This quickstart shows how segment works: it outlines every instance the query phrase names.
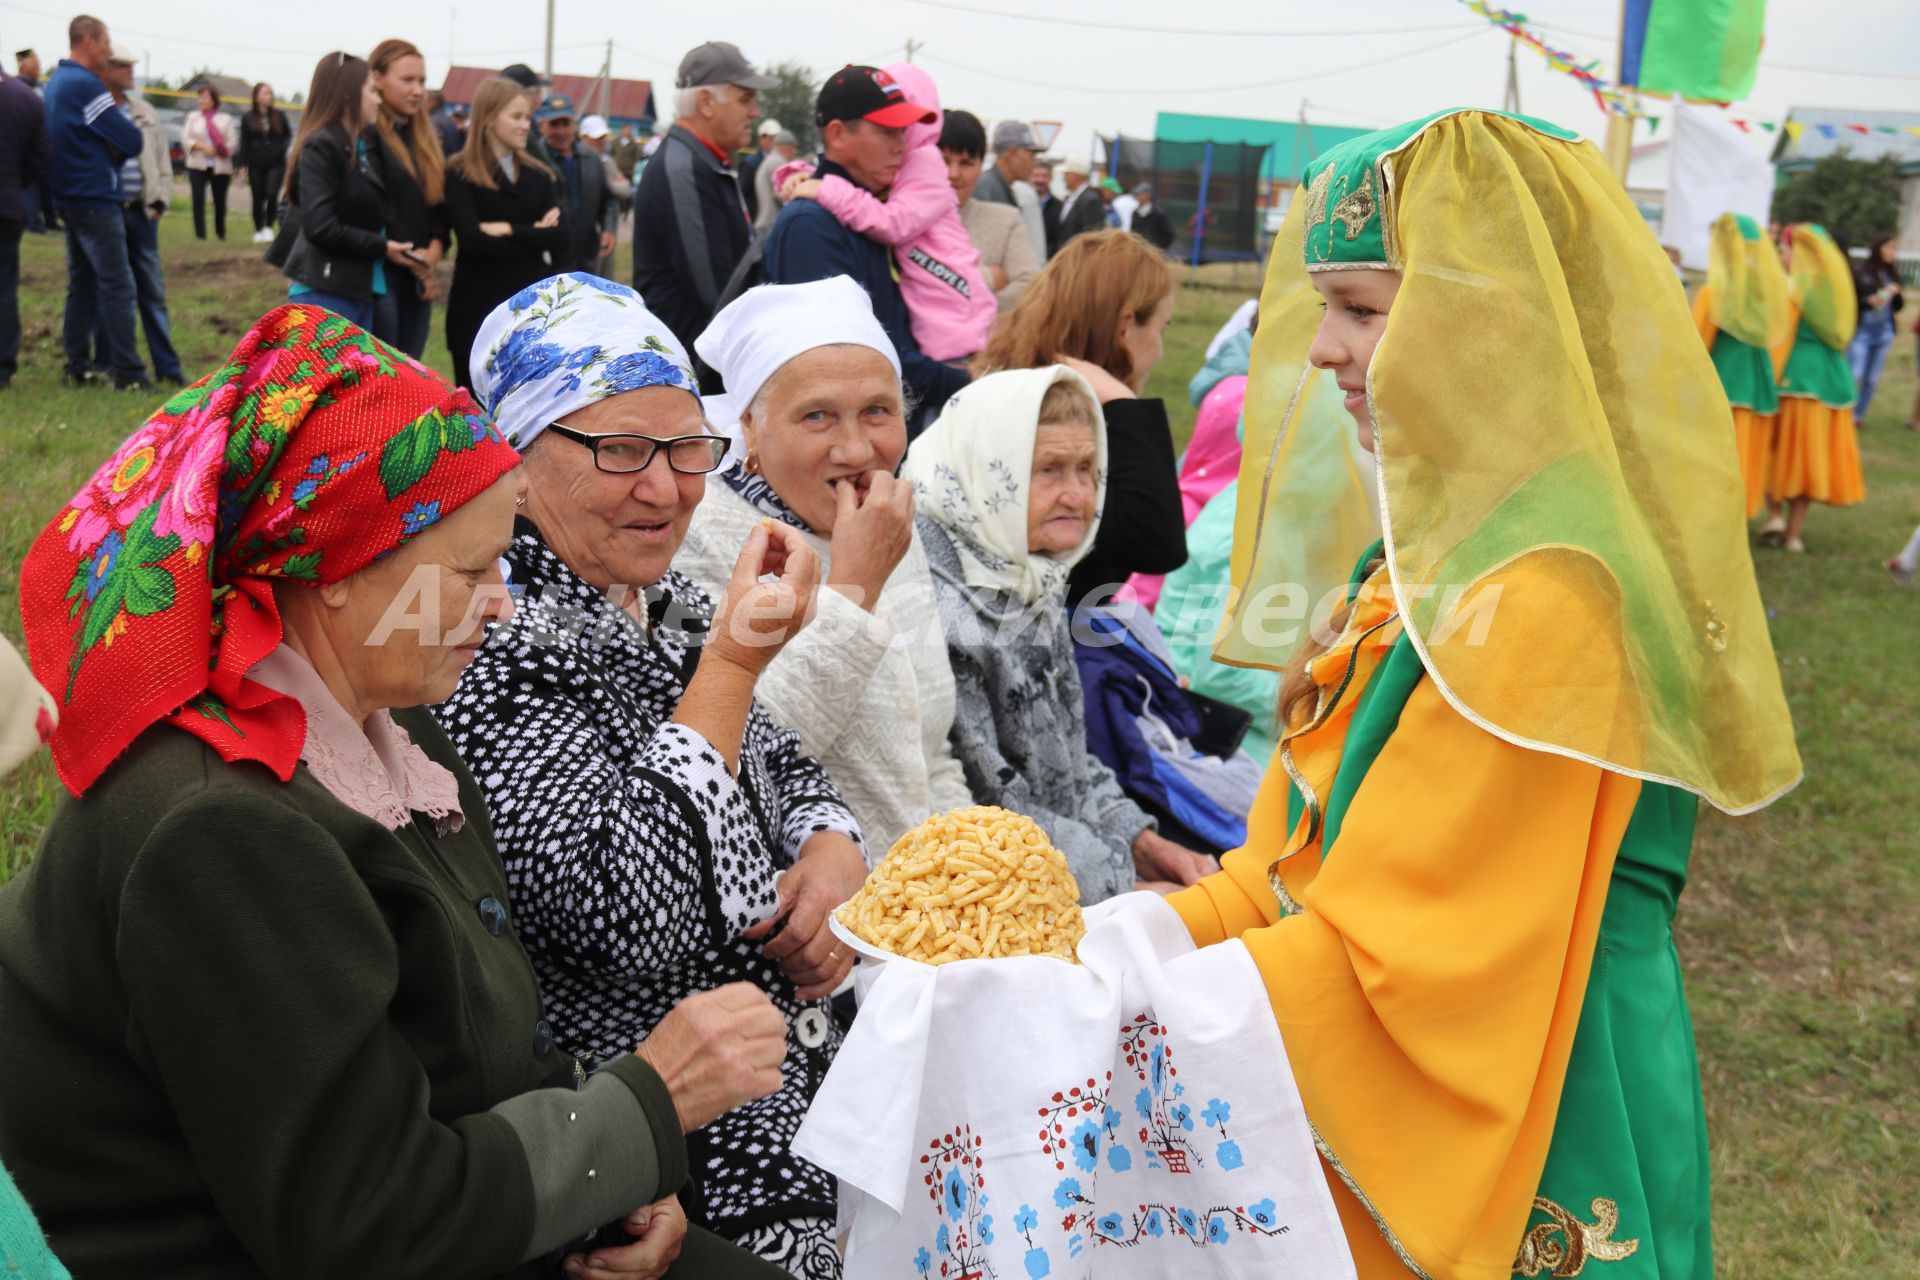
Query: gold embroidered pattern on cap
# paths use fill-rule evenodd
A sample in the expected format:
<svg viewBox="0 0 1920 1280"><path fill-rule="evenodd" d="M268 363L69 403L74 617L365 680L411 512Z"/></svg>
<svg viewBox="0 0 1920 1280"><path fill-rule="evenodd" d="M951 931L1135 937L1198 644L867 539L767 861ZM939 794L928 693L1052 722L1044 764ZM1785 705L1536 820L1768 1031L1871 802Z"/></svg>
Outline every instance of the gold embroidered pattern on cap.
<svg viewBox="0 0 1920 1280"><path fill-rule="evenodd" d="M1311 246L1315 228L1327 219L1328 198L1335 166L1330 163L1310 184L1305 192L1306 204L1303 233L1304 237ZM1317 255L1324 261L1326 255Z"/></svg>
<svg viewBox="0 0 1920 1280"><path fill-rule="evenodd" d="M1341 198L1333 208L1331 215L1332 220L1342 223L1346 226L1346 240L1350 242L1358 239L1366 225L1378 212L1379 207L1375 197L1372 169L1368 168L1360 187Z"/></svg>
<svg viewBox="0 0 1920 1280"><path fill-rule="evenodd" d="M1589 1206L1596 1220L1592 1225L1581 1221L1577 1215L1547 1199L1536 1197L1532 1205L1552 1220L1532 1227L1523 1239L1512 1268L1516 1275L1531 1277L1545 1275L1556 1278L1579 1277L1589 1261L1604 1262L1618 1261L1634 1256L1639 1246L1639 1240L1614 1241L1612 1237L1620 1222L1617 1202L1596 1196Z"/></svg>

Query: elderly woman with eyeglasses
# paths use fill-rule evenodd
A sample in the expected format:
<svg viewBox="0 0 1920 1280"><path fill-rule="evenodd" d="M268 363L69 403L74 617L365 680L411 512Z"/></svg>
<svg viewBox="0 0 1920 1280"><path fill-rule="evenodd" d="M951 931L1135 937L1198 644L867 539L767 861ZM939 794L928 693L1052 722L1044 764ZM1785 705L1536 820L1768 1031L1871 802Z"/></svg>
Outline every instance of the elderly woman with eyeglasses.
<svg viewBox="0 0 1920 1280"><path fill-rule="evenodd" d="M524 457L528 486L505 562L519 602L513 624L483 650L437 715L484 789L519 921L558 1036L591 1054L629 1049L684 996L726 983L748 981L766 992L790 1023L782 1089L688 1136L693 1180L689 1217L801 1276L838 1275L833 1180L791 1153L788 1146L841 1038L826 1000L851 962L826 926L828 911L856 891L867 870L857 823L826 773L753 699L757 678L804 622L820 578L819 560L797 531L770 519L752 528L718 605L670 565L728 441L711 430L680 344L625 285L572 273L533 284L494 310L480 330L471 358L476 391Z"/></svg>

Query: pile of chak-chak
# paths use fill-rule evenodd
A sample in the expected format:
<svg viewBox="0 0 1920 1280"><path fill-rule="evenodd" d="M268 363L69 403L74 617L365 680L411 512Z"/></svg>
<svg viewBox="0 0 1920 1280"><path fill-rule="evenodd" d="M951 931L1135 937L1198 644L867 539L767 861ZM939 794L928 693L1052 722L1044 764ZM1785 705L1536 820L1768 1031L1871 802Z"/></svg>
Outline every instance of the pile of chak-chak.
<svg viewBox="0 0 1920 1280"><path fill-rule="evenodd" d="M838 909L837 920L857 937L891 954L935 965L965 959L1039 955L1074 961L1076 946L1085 932L1077 885L1063 855L1031 819L995 806L961 808L931 818L900 838L851 900Z"/></svg>

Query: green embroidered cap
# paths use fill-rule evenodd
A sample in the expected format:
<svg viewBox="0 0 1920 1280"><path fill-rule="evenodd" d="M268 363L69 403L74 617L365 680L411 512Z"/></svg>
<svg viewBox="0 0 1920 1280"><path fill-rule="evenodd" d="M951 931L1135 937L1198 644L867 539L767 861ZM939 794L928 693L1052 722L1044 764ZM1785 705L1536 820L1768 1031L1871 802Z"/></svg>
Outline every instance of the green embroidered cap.
<svg viewBox="0 0 1920 1280"><path fill-rule="evenodd" d="M1748 215L1734 214L1735 222L1743 239L1749 242L1759 242L1762 238L1762 232L1756 220Z"/></svg>
<svg viewBox="0 0 1920 1280"><path fill-rule="evenodd" d="M1360 268L1393 269L1399 266L1390 237L1387 207L1392 188L1388 159L1438 121L1471 111L1514 119L1552 138L1579 142L1579 135L1537 118L1471 108L1455 108L1343 142L1309 165L1310 179L1301 197L1307 201L1304 217L1304 258L1308 271Z"/></svg>

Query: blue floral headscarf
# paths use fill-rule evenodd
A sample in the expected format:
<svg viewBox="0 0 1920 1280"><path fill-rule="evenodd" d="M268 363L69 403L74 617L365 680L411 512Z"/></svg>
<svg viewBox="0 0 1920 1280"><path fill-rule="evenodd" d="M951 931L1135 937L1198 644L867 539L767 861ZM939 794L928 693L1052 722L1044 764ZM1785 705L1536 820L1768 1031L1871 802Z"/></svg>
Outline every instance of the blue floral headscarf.
<svg viewBox="0 0 1920 1280"><path fill-rule="evenodd" d="M471 359L474 394L491 413L507 440L523 451L553 422L582 407L627 391L660 386L682 388L699 401L697 385L680 343L630 287L585 273L568 273L547 278L520 291L491 311L476 337Z"/></svg>

